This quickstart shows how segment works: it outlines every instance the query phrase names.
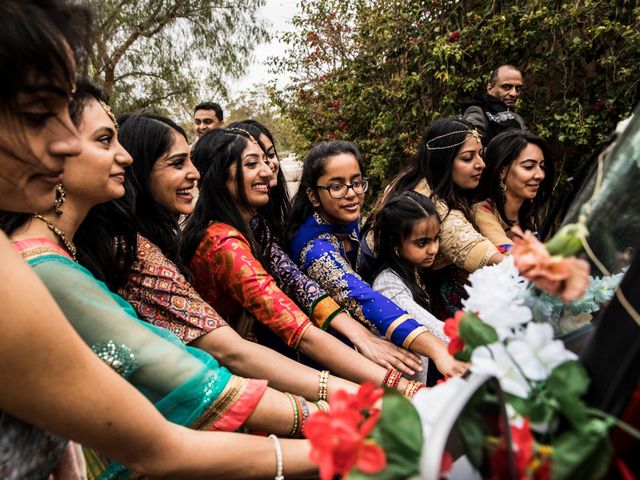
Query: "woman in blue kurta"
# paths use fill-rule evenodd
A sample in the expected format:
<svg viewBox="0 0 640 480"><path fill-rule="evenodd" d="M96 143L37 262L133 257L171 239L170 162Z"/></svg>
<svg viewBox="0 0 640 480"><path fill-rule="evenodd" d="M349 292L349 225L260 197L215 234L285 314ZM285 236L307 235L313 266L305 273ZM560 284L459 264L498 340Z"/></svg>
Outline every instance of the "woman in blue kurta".
<svg viewBox="0 0 640 480"><path fill-rule="evenodd" d="M456 361L449 355L445 344L389 299L372 289L354 270L359 252L359 235L358 224L361 205L368 185L359 151L354 145L347 142L323 142L311 150L304 163L300 188L294 199L289 221L285 229L285 237L288 241L291 256L301 267L304 272L319 283L329 294L353 316L368 326L374 326L387 338L396 344L433 359L439 370L445 374L461 374L465 369L465 365Z"/></svg>

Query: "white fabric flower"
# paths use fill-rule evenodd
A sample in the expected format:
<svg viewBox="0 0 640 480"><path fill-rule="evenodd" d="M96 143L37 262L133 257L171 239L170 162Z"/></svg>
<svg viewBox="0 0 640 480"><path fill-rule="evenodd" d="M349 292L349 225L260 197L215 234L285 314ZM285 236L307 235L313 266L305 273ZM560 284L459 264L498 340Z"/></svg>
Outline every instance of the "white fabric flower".
<svg viewBox="0 0 640 480"><path fill-rule="evenodd" d="M454 377L433 387L419 390L416 394L413 400L413 405L416 409L420 417L423 429L423 436L426 442L434 425L437 423L444 411L448 408L451 401L457 394L467 381L459 377Z"/></svg>
<svg viewBox="0 0 640 480"><path fill-rule="evenodd" d="M500 339L507 338L512 328L516 328L532 319L532 314L530 308L524 305L524 293L528 284L526 280L520 276L512 257L508 257L503 261L497 264L479 269L472 273L468 279L470 285L465 287L469 297L462 302L466 311L477 312L482 321L494 327L498 333Z"/></svg>
<svg viewBox="0 0 640 480"><path fill-rule="evenodd" d="M560 340L554 340L554 332L552 326L546 323L539 323L531 322L508 343L507 350L511 356L520 367L524 375L530 380L539 381L546 379L555 367L567 361L577 359L576 355L565 348L564 343Z"/></svg>
<svg viewBox="0 0 640 480"><path fill-rule="evenodd" d="M502 389L506 392L522 398L527 398L530 390L529 384L514 361L509 355L504 345L500 342L495 342L485 346L477 347L472 353L470 369L473 373L488 375L493 375L499 379Z"/></svg>

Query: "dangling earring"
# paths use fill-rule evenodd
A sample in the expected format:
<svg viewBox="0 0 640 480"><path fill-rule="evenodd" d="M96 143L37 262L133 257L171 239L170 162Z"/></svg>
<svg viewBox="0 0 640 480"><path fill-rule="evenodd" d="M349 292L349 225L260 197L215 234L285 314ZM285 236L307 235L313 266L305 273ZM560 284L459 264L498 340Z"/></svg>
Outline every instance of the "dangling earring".
<svg viewBox="0 0 640 480"><path fill-rule="evenodd" d="M502 193L505 194L507 189L506 184L504 182L504 178L501 178L499 186L501 190Z"/></svg>
<svg viewBox="0 0 640 480"><path fill-rule="evenodd" d="M400 255L400 253L398 247L396 247L398 246L394 247L394 251L395 255L399 257Z"/></svg>
<svg viewBox="0 0 640 480"><path fill-rule="evenodd" d="M62 212L61 208L64 203L66 199L66 191L63 185L60 183L56 185L56 198L53 205L56 215L60 216L64 212Z"/></svg>

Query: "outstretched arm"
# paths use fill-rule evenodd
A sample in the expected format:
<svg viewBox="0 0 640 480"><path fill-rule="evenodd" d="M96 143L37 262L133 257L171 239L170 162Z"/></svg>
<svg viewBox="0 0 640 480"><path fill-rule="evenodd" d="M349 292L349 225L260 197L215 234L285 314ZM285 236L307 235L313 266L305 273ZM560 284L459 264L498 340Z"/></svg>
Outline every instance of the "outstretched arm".
<svg viewBox="0 0 640 480"><path fill-rule="evenodd" d="M325 330L330 325L333 329L347 338L365 357L386 368L393 367L402 372L411 375L422 369L420 358L403 348L397 346L376 336L360 323L349 315L345 310L332 299L318 283L302 272L298 266L282 249L277 243L273 241L268 264L264 266L285 294L296 302L309 316L316 326Z"/></svg>
<svg viewBox="0 0 640 480"><path fill-rule="evenodd" d="M311 324L308 318L292 300L285 295L259 261L254 257L248 242L240 233L228 227L214 225L210 227L204 240L206 255L196 256L192 262L202 272L211 272L207 279L209 286L200 283L200 289L205 290L214 285L233 299L260 322L268 327L285 341L290 347L298 348L310 357L342 377L358 383L369 380L379 384L383 381L386 372L383 368L348 347L335 337Z"/></svg>
<svg viewBox="0 0 640 480"><path fill-rule="evenodd" d="M310 400L318 400L318 371L295 361L271 349L244 339L232 328L225 327L217 329L198 338L191 344L208 352L235 374L241 376L267 379L270 386L279 390L300 395ZM337 377L331 376L328 385L328 395L330 399L338 390L342 389L355 393L357 385Z"/></svg>
<svg viewBox="0 0 640 480"><path fill-rule="evenodd" d="M197 432L168 423L143 396L95 356L65 319L61 311L35 275L12 250L3 235L0 239L0 274L12 281L0 283L0 298L4 307L0 322L4 334L0 338L0 409L32 424L100 451L137 472L154 477L179 478L263 478L275 475L275 454L270 440L231 433ZM310 476L315 470L308 460L309 445L304 441L282 441L285 465L291 475ZM251 464L244 462L250 454Z"/></svg>

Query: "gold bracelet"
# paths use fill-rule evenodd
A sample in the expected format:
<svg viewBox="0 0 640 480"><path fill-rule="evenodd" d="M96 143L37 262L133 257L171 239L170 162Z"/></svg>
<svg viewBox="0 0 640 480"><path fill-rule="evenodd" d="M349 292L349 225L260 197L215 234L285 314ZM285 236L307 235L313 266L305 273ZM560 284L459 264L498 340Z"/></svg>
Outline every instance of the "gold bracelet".
<svg viewBox="0 0 640 480"><path fill-rule="evenodd" d="M322 401L326 401L328 394L328 378L330 374L329 370L323 370L319 375L319 390L318 399Z"/></svg>
<svg viewBox="0 0 640 480"><path fill-rule="evenodd" d="M404 394L404 396L410 399L414 397L418 390L419 390L425 386L420 382L416 381L410 381L405 389Z"/></svg>

